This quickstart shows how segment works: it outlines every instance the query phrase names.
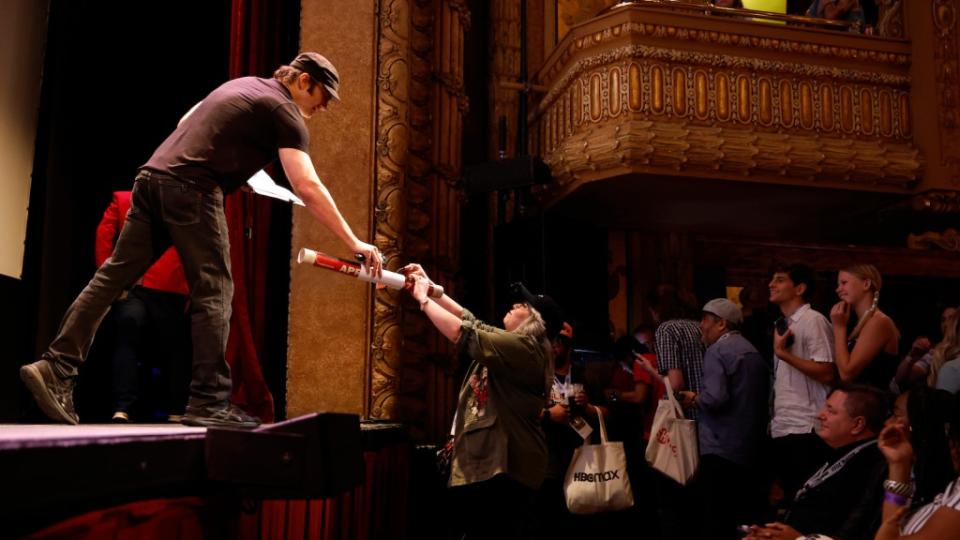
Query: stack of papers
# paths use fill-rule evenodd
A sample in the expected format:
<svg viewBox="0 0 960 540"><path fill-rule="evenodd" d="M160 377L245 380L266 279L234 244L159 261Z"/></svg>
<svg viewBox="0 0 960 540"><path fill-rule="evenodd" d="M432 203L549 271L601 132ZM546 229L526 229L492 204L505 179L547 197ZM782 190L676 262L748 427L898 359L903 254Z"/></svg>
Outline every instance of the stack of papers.
<svg viewBox="0 0 960 540"><path fill-rule="evenodd" d="M293 203L301 206L305 206L303 202L299 197L289 190L276 184L270 176L264 171L260 170L246 182L255 193L284 201Z"/></svg>

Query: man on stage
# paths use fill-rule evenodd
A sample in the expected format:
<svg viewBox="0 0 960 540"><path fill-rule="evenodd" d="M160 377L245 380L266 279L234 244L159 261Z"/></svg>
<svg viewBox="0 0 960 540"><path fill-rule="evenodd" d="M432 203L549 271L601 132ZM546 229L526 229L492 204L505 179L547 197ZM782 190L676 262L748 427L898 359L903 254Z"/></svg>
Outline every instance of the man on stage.
<svg viewBox="0 0 960 540"><path fill-rule="evenodd" d="M260 422L229 402L232 384L225 353L233 294L227 225L224 213L224 195L240 188L249 177L279 157L287 178L310 212L353 252L364 256L374 273L380 274L381 257L377 247L357 239L317 174L309 155L309 134L304 120L325 109L330 100L338 100L339 74L332 64L320 54L305 51L289 65L278 68L271 79L244 77L226 82L191 109L138 173L133 190L131 208L112 255L102 266L66 312L57 336L39 361L21 367L21 377L45 414L55 421L71 424L80 422L73 405L74 381L99 325L111 305L171 244L179 251L190 290L193 349L193 374L184 424L202 426L255 427Z"/></svg>

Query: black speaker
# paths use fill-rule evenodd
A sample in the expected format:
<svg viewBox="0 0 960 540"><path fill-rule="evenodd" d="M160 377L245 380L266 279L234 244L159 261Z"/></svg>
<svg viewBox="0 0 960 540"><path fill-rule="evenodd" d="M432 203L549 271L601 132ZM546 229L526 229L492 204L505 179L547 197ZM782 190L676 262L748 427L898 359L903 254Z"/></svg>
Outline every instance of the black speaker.
<svg viewBox="0 0 960 540"><path fill-rule="evenodd" d="M476 193L504 190L508 190L548 183L552 180L550 171L546 164L539 158L534 156L523 156L514 158L481 163L468 167L465 176L464 186L467 192Z"/></svg>

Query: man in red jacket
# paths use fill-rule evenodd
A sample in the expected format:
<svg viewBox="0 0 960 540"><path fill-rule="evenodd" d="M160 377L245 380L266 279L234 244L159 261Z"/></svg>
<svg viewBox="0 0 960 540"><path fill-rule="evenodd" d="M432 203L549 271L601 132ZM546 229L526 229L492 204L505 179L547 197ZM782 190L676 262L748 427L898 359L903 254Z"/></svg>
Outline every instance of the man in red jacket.
<svg viewBox="0 0 960 540"><path fill-rule="evenodd" d="M112 381L114 412L112 420L116 422L130 421L131 410L138 397L139 365L148 358L147 351L148 336L145 330L149 327L151 331L150 343L164 361L162 370L168 385L164 406L171 417L182 415L187 399L186 391L189 378L190 353L189 348L189 321L186 315L189 293L181 261L175 249L171 245L124 297L113 304L113 315L118 329L112 359L113 376ZM111 256L131 205L131 191L116 191L97 229L95 255L97 267L101 266Z"/></svg>

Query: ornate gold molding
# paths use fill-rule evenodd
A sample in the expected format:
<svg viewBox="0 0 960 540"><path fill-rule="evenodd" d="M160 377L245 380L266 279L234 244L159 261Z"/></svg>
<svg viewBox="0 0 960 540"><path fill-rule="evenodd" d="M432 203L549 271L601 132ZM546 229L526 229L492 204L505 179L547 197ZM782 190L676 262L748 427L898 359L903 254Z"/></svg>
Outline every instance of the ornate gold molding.
<svg viewBox="0 0 960 540"><path fill-rule="evenodd" d="M935 232L927 232L916 235L912 234L908 235L907 243L908 249L921 250L932 250L937 248L948 251L960 252L960 234L956 229L948 228L943 233Z"/></svg>
<svg viewBox="0 0 960 540"><path fill-rule="evenodd" d="M490 0L490 23L489 32L490 50L489 105L488 131L490 138L490 159L497 159L499 120L501 116L505 117L507 128L505 145L507 156L517 155L516 147L518 92L501 86L500 81L516 82L520 73L520 65L519 0Z"/></svg>
<svg viewBox="0 0 960 540"><path fill-rule="evenodd" d="M667 120L683 120L717 126L735 126L752 125L759 129L773 129L788 133L908 141L912 136L909 93L895 86L855 82L820 74L819 78L808 76L802 69L794 75L759 70L765 60L749 69L726 67L751 64L718 60L713 67L708 54L674 55L690 63L665 61L669 56L650 54L646 47L628 47L609 54L583 60L553 87L540 106L540 130L541 152L550 153L569 134L596 123L637 116Z"/></svg>
<svg viewBox="0 0 960 540"><path fill-rule="evenodd" d="M638 172L686 174L704 173L732 178L744 178L754 175L776 178L814 180L830 179L900 188L910 187L918 180L922 162L918 150L909 145L819 136L801 136L763 131L754 127L732 128L698 125L691 122L659 122L632 118L623 122L597 124L568 137L543 157L555 175L559 190L566 191L577 181L595 179L606 171L620 175L627 171Z"/></svg>
<svg viewBox="0 0 960 540"><path fill-rule="evenodd" d="M960 192L956 191L938 190L933 190L917 195L911 200L911 205L914 210L935 213L960 213Z"/></svg>
<svg viewBox="0 0 960 540"><path fill-rule="evenodd" d="M862 70L840 70L834 67L811 65L806 63L769 60L663 48L645 45L631 45L610 50L578 60L551 87L539 105L540 112L549 107L574 80L583 78L584 74L603 66L633 60L647 66L659 64L700 67L711 73L723 69L733 72L752 74L767 74L771 76L790 77L801 79L828 79L836 83L885 86L894 89L908 89L911 83L909 76Z"/></svg>
<svg viewBox="0 0 960 540"><path fill-rule="evenodd" d="M903 5L902 0L876 0L878 11L878 22L876 28L877 34L883 37L898 39L902 39L906 37L903 13Z"/></svg>
<svg viewBox="0 0 960 540"><path fill-rule="evenodd" d="M960 185L960 96L960 75L957 71L960 67L956 29L958 22L958 0L934 0L932 5L936 44L934 54L936 73L937 94L939 102L940 152L941 164L951 169L951 182Z"/></svg>
<svg viewBox="0 0 960 540"><path fill-rule="evenodd" d="M598 32L583 26L568 38L568 50L577 50L576 56L556 53L540 79L550 86L535 115L538 150L552 170L558 186L545 194L546 198L568 191L574 184L632 171L690 173L713 177L752 178L775 181L829 180L840 184L874 185L899 190L911 189L920 177L924 161L913 142L910 96L909 56L880 49L902 46L883 41L852 70L848 64L805 61L827 53L843 58L839 48L806 43L802 46L756 35L746 38L633 20L638 15L629 8L600 17L608 27ZM711 43L745 42L759 50L730 52L729 47L706 49L691 42L706 35ZM791 52L777 57L762 49ZM869 63L868 58L882 59L886 64ZM690 16L691 24L701 24L700 19ZM646 39L651 35L671 40Z"/></svg>
<svg viewBox="0 0 960 540"><path fill-rule="evenodd" d="M598 47L604 47L609 42L632 36L667 40L676 48L689 44L733 47L753 51L757 49L824 60L844 60L882 65L898 68L907 68L910 63L910 55L905 52L896 52L882 48L856 47L753 35L725 31L680 27L662 23L614 20L609 26L585 36L579 36L561 43L561 52L554 53L555 59L541 75L541 80L552 80L564 69L572 57ZM877 44L864 38L866 44Z"/></svg>
<svg viewBox="0 0 960 540"><path fill-rule="evenodd" d="M410 8L407 0L379 0L379 13L375 163L375 242L389 259L388 266L395 269L402 258L406 215L403 195L410 142L408 122L410 104L409 93ZM397 292L381 290L375 297L371 348L370 416L374 418L399 418L398 401L400 379L402 336L402 315Z"/></svg>
<svg viewBox="0 0 960 540"><path fill-rule="evenodd" d="M419 262L438 280L452 290L458 268L459 194L455 184L460 175L460 137L462 118L468 107L463 82L463 33L471 18L463 0L379 0L375 183L376 243L389 258L388 267L394 269L409 261ZM448 375L439 374L429 359L449 349L419 312L409 306L398 291L380 290L376 296L373 321L370 384L370 417L407 421L415 437L438 436L450 424L446 414L451 386Z"/></svg>

